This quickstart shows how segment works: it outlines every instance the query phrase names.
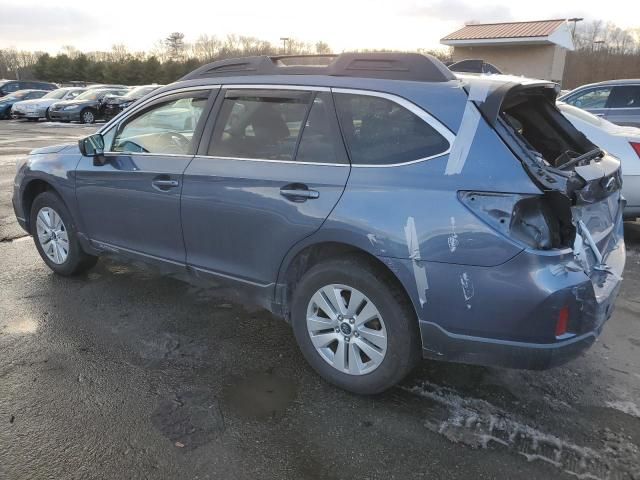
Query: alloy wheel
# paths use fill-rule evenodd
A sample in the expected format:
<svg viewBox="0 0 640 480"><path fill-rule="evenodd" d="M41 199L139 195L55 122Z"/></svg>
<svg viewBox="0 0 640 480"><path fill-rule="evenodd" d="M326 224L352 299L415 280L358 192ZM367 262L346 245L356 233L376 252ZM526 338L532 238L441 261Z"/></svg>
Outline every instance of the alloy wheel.
<svg viewBox="0 0 640 480"><path fill-rule="evenodd" d="M36 227L38 239L43 251L52 262L59 265L64 263L67 259L69 254L69 240L67 230L61 217L56 211L49 207L44 207L39 210L37 216Z"/></svg>
<svg viewBox="0 0 640 480"><path fill-rule="evenodd" d="M331 284L318 289L308 302L306 322L310 339L316 350L327 363L341 372L352 375L362 375L374 371L384 360L387 348L387 332L381 315L374 303L361 292L353 287L337 284Z"/></svg>
<svg viewBox="0 0 640 480"><path fill-rule="evenodd" d="M93 112L92 112L89 110L86 111L82 113L82 117L83 123L93 123L95 118Z"/></svg>

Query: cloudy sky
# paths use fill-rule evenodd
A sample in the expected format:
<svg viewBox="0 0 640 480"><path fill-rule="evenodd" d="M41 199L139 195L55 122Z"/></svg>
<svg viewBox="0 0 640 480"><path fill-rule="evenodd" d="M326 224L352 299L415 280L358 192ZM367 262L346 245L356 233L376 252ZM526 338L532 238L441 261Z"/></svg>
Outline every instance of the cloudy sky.
<svg viewBox="0 0 640 480"><path fill-rule="evenodd" d="M28 50L41 50L55 53L64 45L73 45L83 51L108 50L114 43L124 43L130 50L148 50L159 39L174 31L184 32L186 41L193 41L201 34L224 36L230 33L254 36L277 43L283 35L310 42L325 41L336 51L358 48L391 48L400 49L437 48L441 37L455 30L468 21L493 22L578 17L611 21L624 28L640 28L640 3L636 0L530 0L526 1L486 0L325 0L311 2L302 0L244 0L240 2L213 0L184 0L168 2L140 2L120 0L66 0L44 1L22 0L0 0L0 48L12 47Z"/></svg>

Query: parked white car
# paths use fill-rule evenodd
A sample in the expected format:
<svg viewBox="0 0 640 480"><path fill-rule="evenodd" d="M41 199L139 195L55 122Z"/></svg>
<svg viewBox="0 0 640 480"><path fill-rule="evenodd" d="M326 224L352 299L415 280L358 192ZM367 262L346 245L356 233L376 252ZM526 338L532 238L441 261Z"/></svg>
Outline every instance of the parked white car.
<svg viewBox="0 0 640 480"><path fill-rule="evenodd" d="M28 100L17 102L12 106L11 115L14 118L24 118L36 121L41 118L45 118L49 119L48 114L49 107L54 103L64 100L72 100L87 89L85 88L73 87L67 88L60 88L53 91L38 99Z"/></svg>
<svg viewBox="0 0 640 480"><path fill-rule="evenodd" d="M640 217L640 128L616 125L600 117L594 115L584 110L558 101L557 106L566 118L593 143L616 157L621 161L623 180L622 194L628 202L624 212L625 218L633 218Z"/></svg>

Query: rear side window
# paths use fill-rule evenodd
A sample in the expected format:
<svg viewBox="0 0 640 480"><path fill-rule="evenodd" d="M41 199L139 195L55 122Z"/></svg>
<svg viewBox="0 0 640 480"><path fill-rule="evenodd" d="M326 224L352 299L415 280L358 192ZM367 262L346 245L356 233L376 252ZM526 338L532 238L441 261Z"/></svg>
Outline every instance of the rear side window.
<svg viewBox="0 0 640 480"><path fill-rule="evenodd" d="M629 86L619 86L613 87L608 99L607 108L636 108L640 107L640 85L631 85Z"/></svg>
<svg viewBox="0 0 640 480"><path fill-rule="evenodd" d="M212 156L255 159L293 160L298 139L312 96L312 92L277 90L238 90L227 90L217 120L208 154Z"/></svg>
<svg viewBox="0 0 640 480"><path fill-rule="evenodd" d="M319 92L314 99L303 130L295 161L303 162L322 163L345 163L344 155L336 144L335 140L339 134L333 131L335 120L330 94L326 92Z"/></svg>
<svg viewBox="0 0 640 480"><path fill-rule="evenodd" d="M350 152L352 163L356 164L377 165L404 163L431 157L446 152L449 147L449 142L427 122L406 108L388 99L369 95L338 93L334 97L344 137Z"/></svg>
<svg viewBox="0 0 640 480"><path fill-rule="evenodd" d="M578 93L566 99L565 102L580 108L587 109L605 108L611 91L611 87L602 87L588 90L587 92Z"/></svg>

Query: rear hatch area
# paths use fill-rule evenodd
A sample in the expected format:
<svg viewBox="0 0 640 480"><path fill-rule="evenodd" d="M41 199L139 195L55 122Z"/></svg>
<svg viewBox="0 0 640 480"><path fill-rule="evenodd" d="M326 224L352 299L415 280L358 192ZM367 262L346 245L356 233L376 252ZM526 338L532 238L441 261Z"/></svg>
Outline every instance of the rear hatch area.
<svg viewBox="0 0 640 480"><path fill-rule="evenodd" d="M474 79L487 94L477 102L477 95L470 95L483 116L493 127L518 160L542 194L516 199L509 217L500 220L507 234L540 255L557 259L557 274L568 272L584 272L591 281L580 287L591 291L574 291L576 299L595 298L596 302L586 301L581 305L596 322L589 327L597 327L610 316L624 266L625 258L622 215L625 202L621 194L622 178L619 160L594 145L566 119L556 107L557 85L542 81L500 81L491 77ZM483 208L486 218L496 215L495 200ZM475 194L474 202L465 202L478 204L479 197Z"/></svg>

